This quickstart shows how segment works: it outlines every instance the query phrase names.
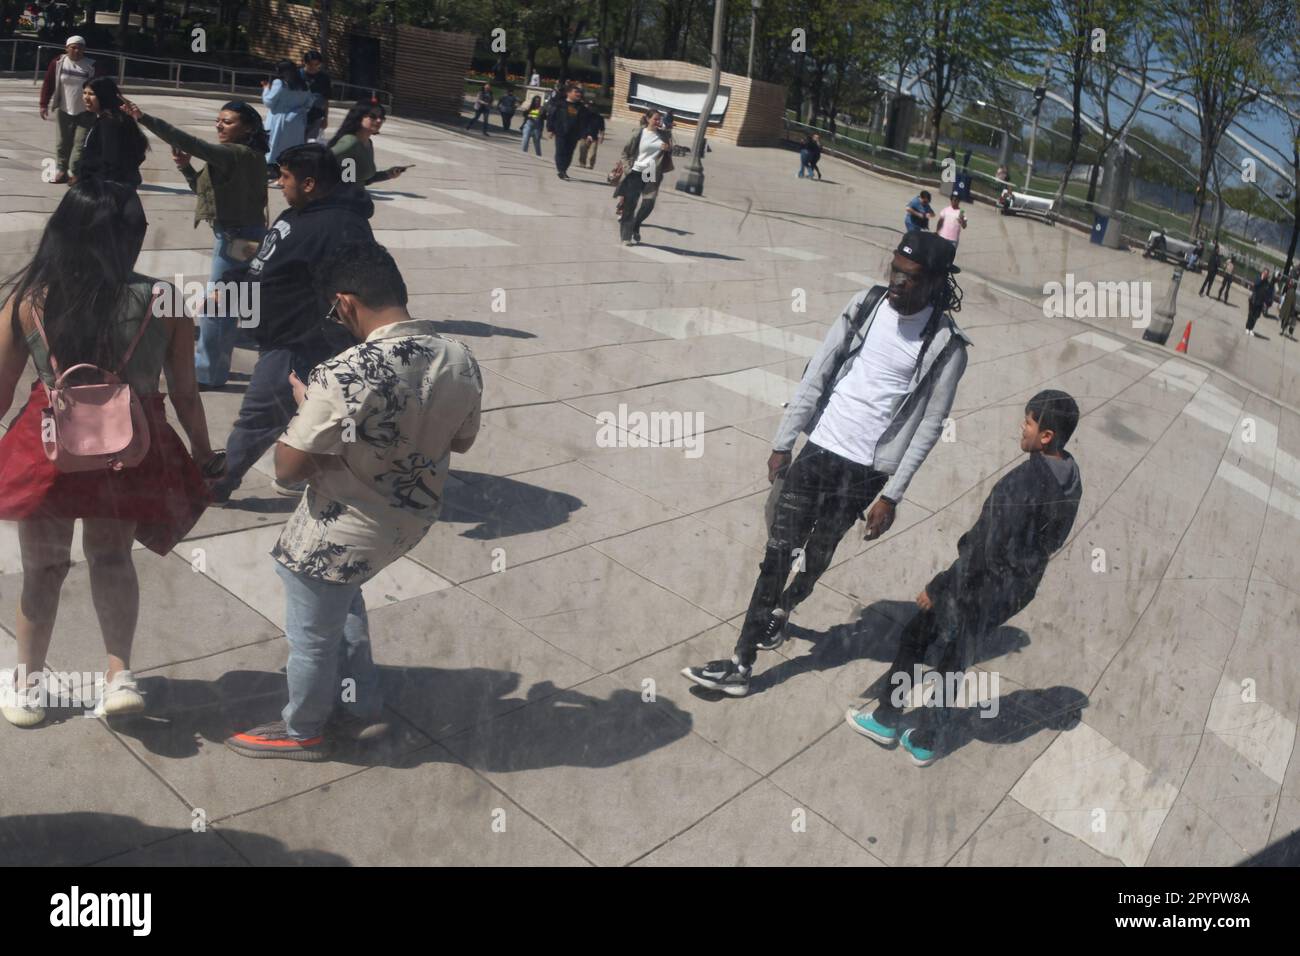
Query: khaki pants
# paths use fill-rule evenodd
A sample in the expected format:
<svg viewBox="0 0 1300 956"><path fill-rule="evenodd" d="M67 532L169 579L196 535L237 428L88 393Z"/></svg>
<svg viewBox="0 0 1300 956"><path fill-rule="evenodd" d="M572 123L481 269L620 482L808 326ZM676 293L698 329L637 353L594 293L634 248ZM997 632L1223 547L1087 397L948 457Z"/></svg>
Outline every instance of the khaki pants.
<svg viewBox="0 0 1300 956"><path fill-rule="evenodd" d="M86 135L96 119L95 114L87 111L74 115L67 113L57 107L54 111L57 124L57 136L56 167L58 172L75 172L79 163Z"/></svg>
<svg viewBox="0 0 1300 956"><path fill-rule="evenodd" d="M599 144L598 138L593 138L589 143L585 138L580 141L578 156L579 165L594 168L596 161ZM588 153L590 150L590 157L588 160Z"/></svg>

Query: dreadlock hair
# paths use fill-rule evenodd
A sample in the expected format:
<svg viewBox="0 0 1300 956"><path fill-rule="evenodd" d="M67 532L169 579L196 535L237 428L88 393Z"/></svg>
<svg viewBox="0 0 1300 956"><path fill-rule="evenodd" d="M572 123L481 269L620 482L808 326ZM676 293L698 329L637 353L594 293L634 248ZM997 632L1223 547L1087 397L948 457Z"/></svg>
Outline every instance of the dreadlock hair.
<svg viewBox="0 0 1300 956"><path fill-rule="evenodd" d="M945 312L954 313L960 312L963 298L963 291L956 281L955 276L951 273L945 273L937 280L931 301L935 315L941 315Z"/></svg>

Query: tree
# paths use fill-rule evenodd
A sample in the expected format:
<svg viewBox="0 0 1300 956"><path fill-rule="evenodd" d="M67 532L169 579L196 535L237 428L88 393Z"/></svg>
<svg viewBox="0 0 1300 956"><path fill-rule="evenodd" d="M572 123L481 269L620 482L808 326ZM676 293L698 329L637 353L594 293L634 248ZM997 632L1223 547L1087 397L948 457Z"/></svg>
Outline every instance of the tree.
<svg viewBox="0 0 1300 956"><path fill-rule="evenodd" d="M922 100L928 108L928 126L931 133L930 158L937 158L943 116L960 90L969 84L987 86L998 76L1013 73L1032 49L1033 21L1013 11L1013 0L985 0L977 4L964 0L914 0L926 30L916 52Z"/></svg>
<svg viewBox="0 0 1300 956"><path fill-rule="evenodd" d="M1165 29L1158 38L1161 50L1176 68L1188 76L1185 85L1195 104L1201 144L1196 185L1197 202L1190 225L1193 236L1199 229L1204 208L1201 202L1217 149L1227 128L1259 98L1261 88L1271 85L1274 63L1283 36L1277 24L1290 21L1287 8L1289 0L1155 0Z"/></svg>

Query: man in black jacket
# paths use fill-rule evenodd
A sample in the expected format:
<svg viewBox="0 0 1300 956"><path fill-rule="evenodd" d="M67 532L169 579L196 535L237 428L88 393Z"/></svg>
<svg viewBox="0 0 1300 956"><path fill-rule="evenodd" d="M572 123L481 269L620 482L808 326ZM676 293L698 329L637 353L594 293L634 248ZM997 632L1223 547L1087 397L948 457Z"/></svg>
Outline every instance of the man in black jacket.
<svg viewBox="0 0 1300 956"><path fill-rule="evenodd" d="M599 145L604 142L605 132L605 121L603 115L591 103L587 103L585 112L587 121L585 129L582 134L578 155L579 166L591 169L595 167Z"/></svg>
<svg viewBox="0 0 1300 956"><path fill-rule="evenodd" d="M249 328L260 352L227 445L227 471L211 490L217 503L226 501L259 458L273 446L297 410L289 378L291 370L304 382L313 367L354 344L343 329L323 320L329 305L318 293L312 269L343 243L374 240L368 221L374 205L365 192L341 188L341 167L332 152L321 144L308 144L288 149L279 156L280 184L290 208L280 215L262 241L258 254L245 269L226 273L226 280L257 282L257 322ZM280 493L297 493L287 486L275 488Z"/></svg>
<svg viewBox="0 0 1300 956"><path fill-rule="evenodd" d="M1254 283L1248 305L1248 316L1246 326L1246 335L1255 337L1254 327L1260 317L1265 311L1273 296L1273 288L1269 269L1264 269L1258 280Z"/></svg>
<svg viewBox="0 0 1300 956"><path fill-rule="evenodd" d="M1030 457L995 483L974 526L958 540L958 560L931 580L915 600L920 612L906 625L895 661L887 674L890 689L880 696L874 708L849 709L845 719L856 731L889 748L901 742L916 765L928 766L950 742L944 738L956 708L964 701L943 699L945 689L957 687L966 668L973 664L974 642L1031 603L1052 554L1064 545L1077 515L1082 488L1078 465L1064 448L1080 417L1074 398L1059 390L1044 390L1033 397L1026 406L1020 446ZM936 700L922 706L915 727L902 729L902 710L920 678L920 666L932 644L941 649Z"/></svg>
<svg viewBox="0 0 1300 956"><path fill-rule="evenodd" d="M1213 293L1212 285L1218 274L1222 261L1218 245L1216 242L1207 261L1206 270L1206 276L1198 293L1201 296Z"/></svg>
<svg viewBox="0 0 1300 956"><path fill-rule="evenodd" d="M588 127L587 107L583 101L580 88L575 85L568 87L565 100L555 104L547 123L547 127L555 140L555 163L558 177L564 180L568 180L567 170L571 164L578 141L585 134Z"/></svg>

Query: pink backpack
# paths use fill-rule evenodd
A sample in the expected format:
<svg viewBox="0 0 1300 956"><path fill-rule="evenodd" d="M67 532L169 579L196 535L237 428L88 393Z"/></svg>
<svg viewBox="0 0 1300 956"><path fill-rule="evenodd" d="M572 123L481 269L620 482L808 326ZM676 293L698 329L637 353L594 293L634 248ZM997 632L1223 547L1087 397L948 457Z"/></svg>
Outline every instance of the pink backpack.
<svg viewBox="0 0 1300 956"><path fill-rule="evenodd" d="M45 385L49 404L42 412L42 441L46 455L59 471L67 473L100 470L119 471L139 465L150 448L149 424L139 398L129 384L122 382L120 377L148 325L153 313L152 300L128 349L114 372L108 372L88 363L80 363L60 373L39 315L33 314L34 321L46 348L55 382L53 387ZM67 385L72 374L91 369L101 380L100 384Z"/></svg>

